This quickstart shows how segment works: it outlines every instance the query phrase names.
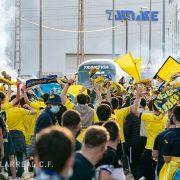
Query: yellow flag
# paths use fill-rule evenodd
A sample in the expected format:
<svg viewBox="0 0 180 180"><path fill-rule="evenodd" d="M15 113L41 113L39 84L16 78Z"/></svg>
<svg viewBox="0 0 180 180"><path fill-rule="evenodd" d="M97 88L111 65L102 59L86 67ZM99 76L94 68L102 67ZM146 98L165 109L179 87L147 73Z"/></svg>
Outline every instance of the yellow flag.
<svg viewBox="0 0 180 180"><path fill-rule="evenodd" d="M105 78L105 76L100 76L94 79L94 84L102 84L104 82Z"/></svg>
<svg viewBox="0 0 180 180"><path fill-rule="evenodd" d="M71 85L69 88L67 93L73 95L75 98L83 89L84 91L83 92L83 93L87 95L87 89L85 90L84 89L84 86L80 85Z"/></svg>
<svg viewBox="0 0 180 180"><path fill-rule="evenodd" d="M159 70L154 77L154 79L156 79L160 81L170 82L173 76L176 74L180 73L180 63L170 56L168 58Z"/></svg>
<svg viewBox="0 0 180 180"><path fill-rule="evenodd" d="M151 84L151 79L150 78L146 78L146 79L141 80L137 83L142 84L144 84L146 86L150 86Z"/></svg>
<svg viewBox="0 0 180 180"><path fill-rule="evenodd" d="M141 68L142 62L141 58L136 58L138 59L134 59L137 70L140 78L141 80Z"/></svg>
<svg viewBox="0 0 180 180"><path fill-rule="evenodd" d="M100 69L95 68L91 68L89 74L89 75L91 79L99 70Z"/></svg>
<svg viewBox="0 0 180 180"><path fill-rule="evenodd" d="M125 92L125 88L120 84L113 81L110 81L111 87L119 93Z"/></svg>
<svg viewBox="0 0 180 180"><path fill-rule="evenodd" d="M2 77L0 77L0 83L6 84L9 85L16 85L16 82L11 81Z"/></svg>
<svg viewBox="0 0 180 180"><path fill-rule="evenodd" d="M137 81L141 80L140 79L139 70L138 72L139 67L139 62L141 61L137 60L139 61L137 64L137 66L134 59L131 54L132 53L127 53L129 54L126 54L122 57L120 57L116 59L115 60L115 61L120 67L121 68L128 74L132 77ZM138 65L138 69L137 67Z"/></svg>

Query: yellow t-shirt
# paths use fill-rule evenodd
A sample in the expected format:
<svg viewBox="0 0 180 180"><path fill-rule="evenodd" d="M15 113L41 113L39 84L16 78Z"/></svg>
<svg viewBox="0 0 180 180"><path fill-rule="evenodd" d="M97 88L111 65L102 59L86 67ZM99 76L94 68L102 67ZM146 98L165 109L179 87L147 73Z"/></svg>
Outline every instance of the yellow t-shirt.
<svg viewBox="0 0 180 180"><path fill-rule="evenodd" d="M44 102L40 101L34 101L30 103L30 106L35 109L37 110L44 109L46 106Z"/></svg>
<svg viewBox="0 0 180 180"><path fill-rule="evenodd" d="M111 118L110 116L109 120L113 120L117 121L117 118L115 114L111 114Z"/></svg>
<svg viewBox="0 0 180 180"><path fill-rule="evenodd" d="M93 122L94 123L100 122L99 121L97 114L95 110L92 111L94 111Z"/></svg>
<svg viewBox="0 0 180 180"><path fill-rule="evenodd" d="M37 110L37 113L33 115L25 115L23 120L23 124L25 129L25 134L24 134L25 136L26 144L31 145L32 145L33 141L34 132L36 121L38 117L42 110Z"/></svg>
<svg viewBox="0 0 180 180"><path fill-rule="evenodd" d="M114 111L116 118L116 120L120 128L120 138L122 143L126 142L125 141L124 134L124 129L123 125L124 127L124 122L126 118L130 113L130 107L125 108L119 109Z"/></svg>
<svg viewBox="0 0 180 180"><path fill-rule="evenodd" d="M154 141L158 134L163 131L166 127L167 122L168 118L167 116L161 114L158 116L157 116L153 113L142 113L141 118L145 123L147 135L147 138L146 149L152 150L153 149Z"/></svg>
<svg viewBox="0 0 180 180"><path fill-rule="evenodd" d="M31 145L32 145L33 141L34 132L36 121L41 112L46 106L44 103L45 102L39 101L33 101L35 102L31 102L30 105L30 106L36 110L36 114L32 115L25 115L23 120L23 124L25 129L25 134L24 134L25 136L26 144Z"/></svg>
<svg viewBox="0 0 180 180"><path fill-rule="evenodd" d="M68 110L70 110L74 108L75 104L73 103L68 99L67 99L64 105L67 109Z"/></svg>
<svg viewBox="0 0 180 180"><path fill-rule="evenodd" d="M25 114L26 115L30 115L31 112L28 110L18 107L14 107L12 108L11 108L6 111L7 119L7 124L10 131L13 130L17 130L22 131L25 135L25 128L23 123L24 119Z"/></svg>
<svg viewBox="0 0 180 180"><path fill-rule="evenodd" d="M9 109L14 107L12 103L7 100L2 104L2 110L7 111Z"/></svg>

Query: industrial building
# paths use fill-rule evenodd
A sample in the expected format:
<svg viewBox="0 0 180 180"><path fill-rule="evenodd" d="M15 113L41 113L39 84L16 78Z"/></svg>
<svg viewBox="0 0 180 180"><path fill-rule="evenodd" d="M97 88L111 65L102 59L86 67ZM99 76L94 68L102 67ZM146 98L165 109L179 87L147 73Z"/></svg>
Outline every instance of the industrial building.
<svg viewBox="0 0 180 180"><path fill-rule="evenodd" d="M152 64L157 64L162 63L162 59L173 53L174 54L178 52L178 42L173 40L179 38L178 1L172 1L152 0L151 15L151 30L150 27L150 0L138 0L134 1L130 0L115 0L115 7L114 42L113 44L112 31L112 21L113 17L112 4L112 0L84 0L84 60L98 58L106 58L110 59L130 51L136 57L142 56L143 64L147 64L150 59ZM77 71L77 64L78 18L78 0L68 0L64 1L56 0L42 0L42 74L70 74ZM39 71L39 47L40 4L38 0L21 0L20 15L21 26L20 51L21 59L20 72L21 75L38 75ZM151 43L151 58L150 55L149 46ZM170 7L176 11L169 11ZM151 42L149 37L151 33Z"/></svg>

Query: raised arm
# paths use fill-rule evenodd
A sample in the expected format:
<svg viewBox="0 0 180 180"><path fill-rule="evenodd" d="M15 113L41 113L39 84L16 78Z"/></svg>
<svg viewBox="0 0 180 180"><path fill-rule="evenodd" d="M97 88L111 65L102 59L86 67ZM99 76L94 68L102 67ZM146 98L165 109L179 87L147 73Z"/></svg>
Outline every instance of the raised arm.
<svg viewBox="0 0 180 180"><path fill-rule="evenodd" d="M94 88L97 96L97 100L98 104L102 104L101 103L103 100L101 93L101 92L98 87L99 86L95 86Z"/></svg>
<svg viewBox="0 0 180 180"><path fill-rule="evenodd" d="M8 85L8 87L7 94L6 94L9 99L10 99L12 91L11 89L11 85Z"/></svg>
<svg viewBox="0 0 180 180"><path fill-rule="evenodd" d="M112 97L111 99L110 86L110 82L107 82L106 86L107 90L107 97L106 95L107 101L111 103Z"/></svg>
<svg viewBox="0 0 180 180"><path fill-rule="evenodd" d="M30 105L30 101L27 95L27 90L26 85L23 85L21 89L22 89L23 93L24 100L26 104Z"/></svg>
<svg viewBox="0 0 180 180"><path fill-rule="evenodd" d="M65 103L67 99L67 93L69 88L75 81L72 79L70 79L66 85L64 87L62 91L60 96L61 98L62 104L66 104Z"/></svg>
<svg viewBox="0 0 180 180"><path fill-rule="evenodd" d="M142 93L143 94L141 89L137 89L136 96L136 98L132 106L131 107L131 112L134 113L138 118L140 115L140 113L138 111L139 105L142 97Z"/></svg>
<svg viewBox="0 0 180 180"><path fill-rule="evenodd" d="M21 83L18 79L17 81L17 89L16 98L11 101L12 105L14 105L18 103L20 99L21 90L20 87Z"/></svg>

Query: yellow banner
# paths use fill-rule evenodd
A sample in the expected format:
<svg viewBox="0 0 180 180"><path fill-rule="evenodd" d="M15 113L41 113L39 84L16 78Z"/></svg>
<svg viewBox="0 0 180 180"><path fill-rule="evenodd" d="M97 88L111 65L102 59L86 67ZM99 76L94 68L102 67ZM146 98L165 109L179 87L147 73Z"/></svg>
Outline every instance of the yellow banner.
<svg viewBox="0 0 180 180"><path fill-rule="evenodd" d="M169 58L168 56L168 58L159 70L154 77L154 79L161 81L170 82L173 76L176 74L180 73L180 63L170 56Z"/></svg>
<svg viewBox="0 0 180 180"><path fill-rule="evenodd" d="M128 74L136 80L136 81L140 81L141 77L140 76L140 68L141 70L140 66L141 62L140 60L136 60L132 57L131 53L127 53L129 54L126 54L122 57L120 57L116 59L115 60L115 61L120 67L121 68Z"/></svg>

